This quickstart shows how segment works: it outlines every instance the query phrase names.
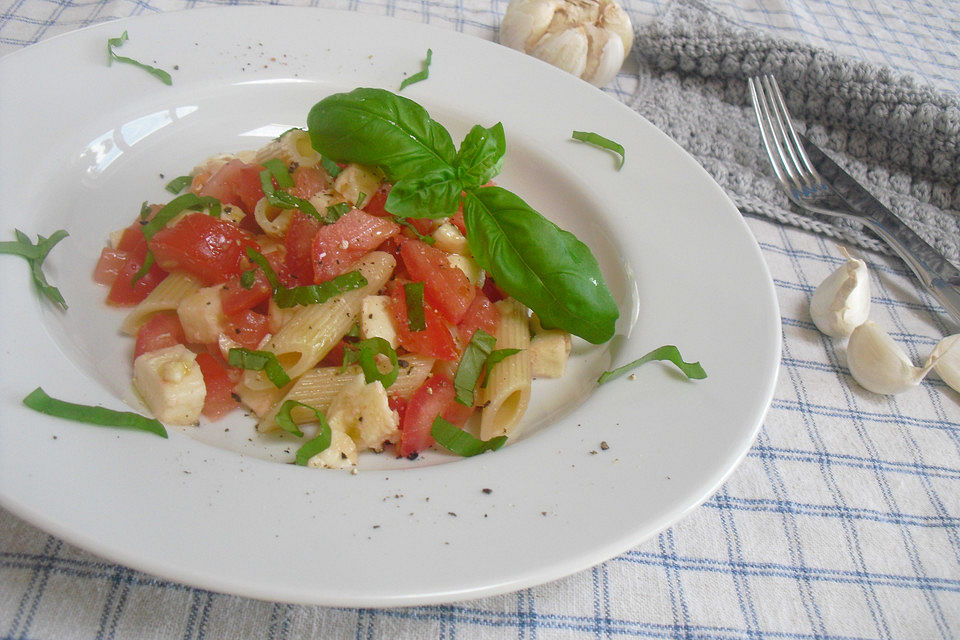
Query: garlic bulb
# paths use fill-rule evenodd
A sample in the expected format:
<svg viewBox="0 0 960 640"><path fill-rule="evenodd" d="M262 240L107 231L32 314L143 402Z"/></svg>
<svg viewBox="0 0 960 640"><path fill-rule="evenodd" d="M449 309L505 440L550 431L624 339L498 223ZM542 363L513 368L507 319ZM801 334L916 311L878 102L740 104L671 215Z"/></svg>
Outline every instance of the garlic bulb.
<svg viewBox="0 0 960 640"><path fill-rule="evenodd" d="M848 367L855 380L864 388L875 393L892 395L905 391L919 384L940 357L936 352L932 353L923 367L915 367L907 355L895 341L872 321L868 321L859 326L851 333L847 347L847 355Z"/></svg>
<svg viewBox="0 0 960 640"><path fill-rule="evenodd" d="M931 357L936 357L934 368L939 377L949 386L956 391L960 392L960 333L942 339L936 346Z"/></svg>
<svg viewBox="0 0 960 640"><path fill-rule="evenodd" d="M500 29L500 43L535 56L601 88L616 76L632 46L633 32L629 17L614 0L511 0L504 15Z"/></svg>
<svg viewBox="0 0 960 640"><path fill-rule="evenodd" d="M853 330L867 320L870 307L870 295L869 274L864 260L852 258L844 247L840 247L840 251L848 260L827 277L815 290L810 303L810 315L817 328L826 335L837 338L849 336Z"/></svg>

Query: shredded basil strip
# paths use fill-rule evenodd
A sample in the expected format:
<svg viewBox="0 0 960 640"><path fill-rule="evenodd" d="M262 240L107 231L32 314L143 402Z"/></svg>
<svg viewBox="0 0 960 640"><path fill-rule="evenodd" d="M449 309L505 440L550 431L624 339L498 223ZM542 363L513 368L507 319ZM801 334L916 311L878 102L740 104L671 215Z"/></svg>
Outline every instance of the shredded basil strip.
<svg viewBox="0 0 960 640"><path fill-rule="evenodd" d="M245 289L250 290L253 286L255 282L256 276L256 269L250 269L242 273L239 280L241 286Z"/></svg>
<svg viewBox="0 0 960 640"><path fill-rule="evenodd" d="M379 380L385 388L389 388L396 380L400 371L398 355L387 340L380 337L374 337L361 341L353 345L347 344L344 353L342 370L354 362L358 363L364 374L366 384ZM379 368L375 357L379 354L386 356L392 365L391 371L383 374Z"/></svg>
<svg viewBox="0 0 960 640"><path fill-rule="evenodd" d="M414 233L418 240L427 244L432 245L435 243L435 238L431 236L421 234L417 228L407 219L399 216L391 216L394 222L409 229Z"/></svg>
<svg viewBox="0 0 960 640"><path fill-rule="evenodd" d="M465 457L471 457L487 451L494 451L502 447L507 442L507 436L498 436L485 441L479 439L439 416L434 419L431 428L431 435L437 443L456 454Z"/></svg>
<svg viewBox="0 0 960 640"><path fill-rule="evenodd" d="M303 437L303 433L292 418L291 411L298 406L312 411L321 426L325 424L325 419L322 413L314 407L289 398L283 402L275 418L279 426L286 431L298 437Z"/></svg>
<svg viewBox="0 0 960 640"><path fill-rule="evenodd" d="M325 221L328 224L333 223L348 213L352 208L349 203L343 202L328 206L326 209L327 215Z"/></svg>
<svg viewBox="0 0 960 640"><path fill-rule="evenodd" d="M324 302L335 296L348 291L366 286L368 282L359 271L352 271L338 276L318 285L307 285L289 288L283 286L266 258L254 249L248 247L246 251L248 258L259 266L263 271L272 289L274 300L279 308L288 308L298 305L305 306Z"/></svg>
<svg viewBox="0 0 960 640"><path fill-rule="evenodd" d="M647 362L655 360L673 362L689 379L703 379L708 376L699 362L688 363L684 361L677 347L673 345L665 345L653 350L640 358L618 368L603 373L598 379L597 384L602 384L622 376Z"/></svg>
<svg viewBox="0 0 960 640"><path fill-rule="evenodd" d="M263 166L267 168L272 176L276 179L279 188L283 189L287 189L294 186L294 182L289 172L288 166L281 160L277 158L272 158L262 162Z"/></svg>
<svg viewBox="0 0 960 640"><path fill-rule="evenodd" d="M300 447L296 453L296 460L295 464L301 466L306 466L310 458L327 449L330 445L332 437L332 431L324 419L321 423L320 431L318 435L312 439L307 441Z"/></svg>
<svg viewBox="0 0 960 640"><path fill-rule="evenodd" d="M142 231L146 239L149 240L179 214L187 210L201 211L206 208L210 209L212 217L219 217L221 210L221 202L211 196L202 197L192 193L185 193L175 198L160 208L150 221L143 225Z"/></svg>
<svg viewBox="0 0 960 640"><path fill-rule="evenodd" d="M294 183L285 164L280 159L272 158L263 163L267 168L260 172L260 178L261 186L268 203L274 206L286 209L298 209L304 213L322 222L326 221L309 201L292 195L281 189L293 187ZM275 178L280 189L275 188L273 184Z"/></svg>
<svg viewBox="0 0 960 640"><path fill-rule="evenodd" d="M486 371L481 386L481 387L486 389L492 367L508 357L520 352L523 349L515 348L507 348L492 351L486 361Z"/></svg>
<svg viewBox="0 0 960 640"><path fill-rule="evenodd" d="M330 177L336 178L342 170L338 164L327 156L321 156L321 164L326 171L332 176Z"/></svg>
<svg viewBox="0 0 960 640"><path fill-rule="evenodd" d="M178 194L185 188L192 183L192 177L188 175L185 175L174 178L165 185L166 190L174 194Z"/></svg>
<svg viewBox="0 0 960 640"><path fill-rule="evenodd" d="M290 382L290 378L278 361L275 354L267 351L257 351L244 348L231 348L228 353L228 364L235 367L251 370L263 371L267 377L277 388L281 388Z"/></svg>
<svg viewBox="0 0 960 640"><path fill-rule="evenodd" d="M119 55L114 51L114 47L119 47L128 40L128 35L125 29L121 36L108 39L107 49L108 55L108 66L112 64L114 61L133 65L146 71L160 80L167 85L172 85L172 79L169 73L163 70L143 63L131 58Z"/></svg>
<svg viewBox="0 0 960 640"><path fill-rule="evenodd" d="M620 156L617 168L618 172L622 167L625 160L625 150L623 146L618 143L593 132L577 131L573 131L572 135L572 139L587 143L597 147L612 151Z"/></svg>
<svg viewBox="0 0 960 640"><path fill-rule="evenodd" d="M424 307L424 282L404 283L404 293L407 311L407 315L408 327L410 331L415 332L426 330L426 323Z"/></svg>
<svg viewBox="0 0 960 640"><path fill-rule="evenodd" d="M56 231L48 238L38 234L36 245L32 243L27 235L18 229L15 229L16 240L0 242L0 254L17 255L27 260L30 270L32 279L39 292L54 304L65 311L68 307L59 289L49 284L42 270L42 264L53 247L69 234L62 229Z"/></svg>
<svg viewBox="0 0 960 640"><path fill-rule="evenodd" d="M496 338L481 329L477 329L474 333L466 347L459 363L453 382L456 394L455 399L460 404L472 407L475 402L475 389L483 368L492 352L496 342Z"/></svg>
<svg viewBox="0 0 960 640"><path fill-rule="evenodd" d="M146 220L150 215L152 208L147 201L143 201L141 205L139 216L140 220Z"/></svg>
<svg viewBox="0 0 960 640"><path fill-rule="evenodd" d="M411 84L422 81L427 79L429 75L429 69L432 62L432 49L428 48L424 65L422 70L404 79L401 83L399 88L402 92L403 89Z"/></svg>
<svg viewBox="0 0 960 640"><path fill-rule="evenodd" d="M131 281L131 289L134 288L137 282L148 273L155 263L155 257L149 249L145 256L143 264L134 275Z"/></svg>
<svg viewBox="0 0 960 640"><path fill-rule="evenodd" d="M125 428L150 432L165 438L168 437L165 428L158 420L149 418L133 412L121 412L102 407L76 404L49 397L42 388L38 387L23 399L23 404L34 410L48 415L84 423L102 426Z"/></svg>

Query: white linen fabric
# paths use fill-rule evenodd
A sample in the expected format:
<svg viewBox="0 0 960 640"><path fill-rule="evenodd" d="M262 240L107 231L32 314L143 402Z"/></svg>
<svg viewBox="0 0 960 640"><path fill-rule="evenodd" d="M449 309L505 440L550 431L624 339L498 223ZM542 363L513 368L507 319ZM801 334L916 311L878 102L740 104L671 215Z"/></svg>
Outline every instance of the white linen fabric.
<svg viewBox="0 0 960 640"><path fill-rule="evenodd" d="M0 639L151 638L539 638L960 638L960 395L932 376L915 390L891 398L864 392L850 377L842 343L823 336L814 328L807 309L812 291L841 261L834 239L741 207L772 274L782 314L783 358L774 398L760 434L743 463L718 492L677 524L637 547L594 568L551 583L505 595L446 605L390 609L331 608L256 601L173 583L98 559L0 510ZM950 94L960 90L960 7L949 0L726 0L709 6L740 27L799 42L843 56L888 65ZM70 30L115 18L227 3L187 0L1 0L0 5L0 55ZM897 259L862 248L872 274L873 318L900 343L915 362L922 361L940 338L958 330ZM494 41L506 4L505 0L331 0L309 4L430 23ZM644 112L643 88L636 65L628 65L607 91ZM623 2L637 26L677 8L646 0ZM743 193L735 182L724 185L736 201ZM710 11L687 2L682 11Z"/></svg>

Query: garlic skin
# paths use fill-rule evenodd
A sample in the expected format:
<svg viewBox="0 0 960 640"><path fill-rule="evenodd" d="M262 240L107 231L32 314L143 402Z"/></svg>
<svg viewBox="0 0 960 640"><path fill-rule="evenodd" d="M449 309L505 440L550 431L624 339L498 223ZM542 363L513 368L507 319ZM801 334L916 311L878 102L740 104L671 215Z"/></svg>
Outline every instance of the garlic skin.
<svg viewBox="0 0 960 640"><path fill-rule="evenodd" d="M934 368L938 376L949 386L956 391L960 392L960 333L942 339L935 347L931 357L936 357Z"/></svg>
<svg viewBox="0 0 960 640"><path fill-rule="evenodd" d="M500 27L500 43L532 55L600 87L605 85L616 76L632 46L633 32L630 18L614 0L510 0Z"/></svg>
<svg viewBox="0 0 960 640"><path fill-rule="evenodd" d="M903 392L917 386L940 358L935 352L929 357L924 367L915 367L903 349L884 331L871 321L867 321L854 329L850 336L847 346L847 355L848 367L854 379L864 388L878 394L891 395Z"/></svg>
<svg viewBox="0 0 960 640"><path fill-rule="evenodd" d="M870 308L870 293L869 274L865 261L851 257L844 246L839 249L848 260L828 276L815 290L810 303L810 315L817 328L826 335L836 338L846 337L867 320Z"/></svg>

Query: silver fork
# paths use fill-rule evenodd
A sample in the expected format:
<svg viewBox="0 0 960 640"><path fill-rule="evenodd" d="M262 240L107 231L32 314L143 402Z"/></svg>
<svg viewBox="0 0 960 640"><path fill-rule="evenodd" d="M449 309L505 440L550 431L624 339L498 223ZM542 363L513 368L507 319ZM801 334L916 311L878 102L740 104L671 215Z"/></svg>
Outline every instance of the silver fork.
<svg viewBox="0 0 960 640"><path fill-rule="evenodd" d="M862 223L882 239L904 260L927 290L943 305L956 322L960 324L960 271L868 193L862 190L862 202L852 202L845 198L817 171L792 123L782 95L775 79L769 75L749 79L749 91L756 115L764 148L777 178L785 190L790 200L802 208L822 214L854 220ZM810 153L820 152L811 146Z"/></svg>

